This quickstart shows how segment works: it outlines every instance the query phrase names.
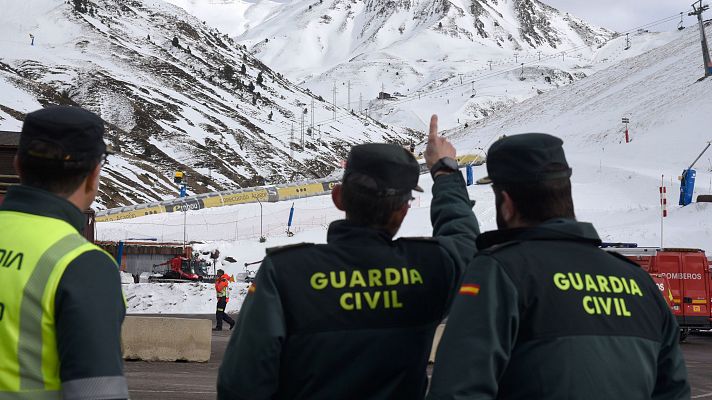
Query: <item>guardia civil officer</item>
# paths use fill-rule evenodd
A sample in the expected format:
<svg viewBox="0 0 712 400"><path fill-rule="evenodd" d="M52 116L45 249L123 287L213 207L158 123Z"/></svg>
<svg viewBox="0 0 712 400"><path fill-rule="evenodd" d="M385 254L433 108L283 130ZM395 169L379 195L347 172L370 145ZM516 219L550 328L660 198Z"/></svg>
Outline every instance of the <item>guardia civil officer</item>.
<svg viewBox="0 0 712 400"><path fill-rule="evenodd" d="M20 177L21 185L10 188L0 210L0 253L5 257L0 270L0 399L122 399L128 397L120 347L120 332L125 313L125 308L117 265L110 256L85 239L80 233L85 225L84 211L92 204L98 191L100 171L108 151L103 140L104 122L93 113L76 107L49 107L28 114L23 124L15 167Z"/></svg>
<svg viewBox="0 0 712 400"><path fill-rule="evenodd" d="M685 399L690 397L686 368L678 344L678 325L650 276L634 263L601 250L599 237L591 223L576 222L571 194L570 169L565 158L561 140L550 135L533 133L506 137L494 143L487 154L487 169L495 196L498 230L484 233L477 238L478 252L466 270L437 353L429 399Z"/></svg>
<svg viewBox="0 0 712 400"><path fill-rule="evenodd" d="M349 155L342 183L333 189L332 198L337 208L346 212L346 219L334 222L329 227L326 245L302 244L268 251L240 313L219 372L218 399L340 399L423 399L427 385L426 368L435 329L445 315L461 270L473 254L474 243L479 231L461 173L457 169L454 147L437 134L437 120L434 115L425 158L434 176L431 216L434 238L393 238L408 211L413 189L418 191L419 166L412 154L401 146L386 144L369 144L354 146Z"/></svg>

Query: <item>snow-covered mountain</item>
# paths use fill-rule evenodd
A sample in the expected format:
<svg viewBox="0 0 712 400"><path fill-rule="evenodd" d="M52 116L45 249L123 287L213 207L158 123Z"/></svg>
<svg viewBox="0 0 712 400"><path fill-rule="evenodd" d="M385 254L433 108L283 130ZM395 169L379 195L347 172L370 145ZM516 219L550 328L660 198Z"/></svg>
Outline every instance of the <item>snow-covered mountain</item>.
<svg viewBox="0 0 712 400"><path fill-rule="evenodd" d="M589 25L577 18L560 12L536 0L319 0L309 1L293 1L274 11L272 16L240 35L239 39L250 42L257 56L270 65L281 65L288 76L299 76L307 70L309 74L322 73L342 63L371 59L379 59L389 55L394 58L434 60L444 58L449 61L478 59L484 50L509 55L513 52L541 51L545 53L567 48L581 47L588 51L611 37L612 32Z"/></svg>
<svg viewBox="0 0 712 400"><path fill-rule="evenodd" d="M600 47L614 37L613 32L586 23L580 19L535 0L308 0L257 1L247 0L169 0L232 34L261 60L302 85L345 108L373 116L383 122L423 130L430 113L437 112L443 116L441 122L446 128L470 123L525 99L589 75L603 67L592 62ZM518 71L488 78L485 84L474 83L477 79L513 69ZM382 90L395 97L386 101L375 101ZM231 14L234 24L229 22L226 16Z"/></svg>
<svg viewBox="0 0 712 400"><path fill-rule="evenodd" d="M259 61L231 38L178 8L159 0L35 0L23 2L4 0L0 4L0 130L19 130L25 114L46 104L77 104L97 112L109 125L108 139L118 153L110 158L98 206L114 206L175 196L176 190L171 181L174 170L185 170L193 193L259 184L284 182L327 175L344 156L351 144L366 141L393 141L406 142L419 138L418 134L356 117L345 110L333 107L321 98L297 86Z"/></svg>
<svg viewBox="0 0 712 400"><path fill-rule="evenodd" d="M452 127L477 120L494 111L506 108L524 99L592 73L586 66L598 47L614 36L606 29L592 26L575 17L558 11L536 0L412 0L382 1L320 0L316 1L294 1L273 9L271 17L245 31L237 40L247 44L254 54L268 65L274 66L313 91L332 99L335 84L337 89L337 104L359 111L369 109L369 114L384 122L423 130L429 114L434 111L444 116L443 126ZM521 71L487 80L487 87L466 84L478 75L515 68L543 57L545 61L535 66L527 65ZM395 96L397 101L375 101L382 90ZM548 61L547 56L569 50L569 56ZM519 79L526 76L530 78L526 83Z"/></svg>

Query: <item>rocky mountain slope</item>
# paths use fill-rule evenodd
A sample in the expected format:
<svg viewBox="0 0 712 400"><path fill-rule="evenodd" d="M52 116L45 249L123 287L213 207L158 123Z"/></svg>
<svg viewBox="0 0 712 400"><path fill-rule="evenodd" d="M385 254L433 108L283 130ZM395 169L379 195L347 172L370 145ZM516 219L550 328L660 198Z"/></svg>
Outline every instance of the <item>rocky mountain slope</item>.
<svg viewBox="0 0 712 400"><path fill-rule="evenodd" d="M585 46L589 51L613 36L611 31L589 25L577 18L561 12L536 0L391 0L387 1L369 0L360 1L346 0L313 0L309 1L293 1L274 11L272 17L244 32L238 39L250 42L256 55L269 64L284 65L286 75L298 77L300 71L323 72L340 63L372 58L371 54L380 52L407 59L431 59L440 56L462 60L472 59L485 49L510 55L512 51L524 52L536 50L546 53L567 48ZM472 47L466 52L464 46Z"/></svg>
<svg viewBox="0 0 712 400"><path fill-rule="evenodd" d="M590 62L600 47L614 36L613 32L594 26L536 0L308 0L253 1L247 0L169 0L232 34L261 60L302 85L348 109L373 116L386 123L424 130L430 112L441 113L443 126L452 127L469 123L535 95L589 75L598 68ZM489 79L486 86L464 84L480 76L524 66L518 73ZM395 97L387 101L375 101L382 90Z"/></svg>
<svg viewBox="0 0 712 400"><path fill-rule="evenodd" d="M49 104L80 105L99 113L108 125L108 140L118 153L109 159L98 207L113 206L173 197L177 193L171 178L175 170L186 170L190 192L197 193L259 184L285 182L327 175L341 161L351 144L366 141L387 141L408 142L419 138L418 134L354 116L295 85L251 55L244 46L177 7L158 0L71 0L35 0L31 2L4 2L0 20L0 130L19 130L25 113Z"/></svg>

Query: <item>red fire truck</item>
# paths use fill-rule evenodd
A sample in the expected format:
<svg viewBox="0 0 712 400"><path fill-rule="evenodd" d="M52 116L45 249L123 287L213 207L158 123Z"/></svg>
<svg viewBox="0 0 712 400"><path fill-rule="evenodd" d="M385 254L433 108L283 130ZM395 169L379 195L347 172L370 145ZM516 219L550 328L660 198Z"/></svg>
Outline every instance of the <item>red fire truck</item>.
<svg viewBox="0 0 712 400"><path fill-rule="evenodd" d="M651 275L663 292L663 296L668 298L672 310L681 328L681 341L687 336L691 330L712 329L712 280L709 260L706 256L704 251L699 249L673 248L653 248L626 246L606 247L605 250L614 251L637 263ZM668 291L663 290L666 280L669 287Z"/></svg>

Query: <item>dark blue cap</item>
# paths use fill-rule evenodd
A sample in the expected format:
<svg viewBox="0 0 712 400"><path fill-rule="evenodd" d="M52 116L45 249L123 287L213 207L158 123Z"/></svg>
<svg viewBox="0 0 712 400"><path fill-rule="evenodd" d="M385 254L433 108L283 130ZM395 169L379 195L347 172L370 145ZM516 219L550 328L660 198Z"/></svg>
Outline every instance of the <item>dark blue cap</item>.
<svg viewBox="0 0 712 400"><path fill-rule="evenodd" d="M569 178L572 172L565 157L562 140L551 135L540 133L527 133L504 137L493 143L488 152L486 161L488 176L476 181L480 184L533 183L553 179Z"/></svg>
<svg viewBox="0 0 712 400"><path fill-rule="evenodd" d="M27 114L20 134L19 152L40 162L61 167L84 166L88 162L97 161L103 155L108 153L106 145L103 140L104 126L102 119L95 114L82 108L66 106L51 106Z"/></svg>
<svg viewBox="0 0 712 400"><path fill-rule="evenodd" d="M344 182L348 182L359 186L365 191L380 197L402 195L414 190L422 192L423 190L417 185L420 174L420 167L413 155L409 151L398 145L381 143L370 143L354 146L349 154L344 174Z"/></svg>

